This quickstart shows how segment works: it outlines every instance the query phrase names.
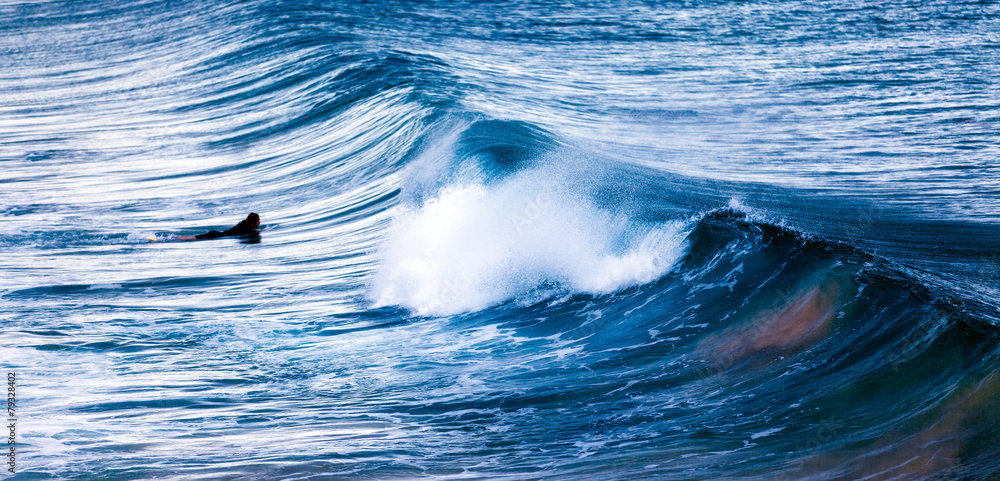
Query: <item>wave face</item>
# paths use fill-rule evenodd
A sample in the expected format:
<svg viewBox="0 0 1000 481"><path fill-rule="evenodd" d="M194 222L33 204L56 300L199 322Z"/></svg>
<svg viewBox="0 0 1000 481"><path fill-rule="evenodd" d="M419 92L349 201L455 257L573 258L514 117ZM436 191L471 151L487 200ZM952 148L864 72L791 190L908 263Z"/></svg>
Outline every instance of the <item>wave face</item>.
<svg viewBox="0 0 1000 481"><path fill-rule="evenodd" d="M1000 6L986 2L639 2L281 2L39 1L0 4L0 327L2 364L18 378L17 478L126 479L550 478L555 479L990 479L1000 477L1000 281L999 112L993 83L1000 63ZM178 243L178 237L230 227L252 211L262 214L261 237Z"/></svg>

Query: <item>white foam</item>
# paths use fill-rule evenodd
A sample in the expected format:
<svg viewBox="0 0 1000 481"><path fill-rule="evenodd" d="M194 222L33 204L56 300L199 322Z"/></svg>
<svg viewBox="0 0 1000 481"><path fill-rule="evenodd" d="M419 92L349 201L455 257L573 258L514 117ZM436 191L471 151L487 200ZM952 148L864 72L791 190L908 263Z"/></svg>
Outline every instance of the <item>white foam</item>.
<svg viewBox="0 0 1000 481"><path fill-rule="evenodd" d="M683 252L682 222L654 225L635 222L624 216L598 208L584 196L570 192L559 179L535 168L496 184L473 182L447 187L421 206L401 206L390 227L388 238L379 250L379 266L371 283L370 296L376 305L398 305L422 315L446 315L480 310L530 293L539 287L556 285L572 292L602 294L653 281L667 273Z"/></svg>
<svg viewBox="0 0 1000 481"><path fill-rule="evenodd" d="M161 238L153 233L136 230L131 230L125 240L130 243L148 243L151 237L161 240Z"/></svg>

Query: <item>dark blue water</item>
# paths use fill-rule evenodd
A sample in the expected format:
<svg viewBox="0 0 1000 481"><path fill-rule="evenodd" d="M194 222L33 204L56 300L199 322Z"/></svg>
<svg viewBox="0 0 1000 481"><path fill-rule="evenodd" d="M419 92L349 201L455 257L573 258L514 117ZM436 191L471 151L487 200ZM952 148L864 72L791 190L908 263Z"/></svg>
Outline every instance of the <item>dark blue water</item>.
<svg viewBox="0 0 1000 481"><path fill-rule="evenodd" d="M0 362L18 377L17 479L331 479L496 478L531 479L1000 479L1000 163L1000 6L993 2L928 1L732 2L149 2L105 0L94 2L1 2L0 13ZM177 237L230 227L254 210L265 227L259 238L180 242Z"/></svg>

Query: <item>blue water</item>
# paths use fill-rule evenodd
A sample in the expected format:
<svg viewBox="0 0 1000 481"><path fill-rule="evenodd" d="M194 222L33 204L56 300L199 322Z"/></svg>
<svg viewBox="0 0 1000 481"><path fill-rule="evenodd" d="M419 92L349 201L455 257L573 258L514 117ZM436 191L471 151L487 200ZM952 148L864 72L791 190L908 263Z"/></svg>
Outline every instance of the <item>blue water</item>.
<svg viewBox="0 0 1000 481"><path fill-rule="evenodd" d="M1000 479L1000 105L1000 6L993 2L922 1L513 2L99 1L0 2L0 364L18 377L17 479L484 479ZM264 226L260 238L180 242L177 237L233 226L254 210Z"/></svg>

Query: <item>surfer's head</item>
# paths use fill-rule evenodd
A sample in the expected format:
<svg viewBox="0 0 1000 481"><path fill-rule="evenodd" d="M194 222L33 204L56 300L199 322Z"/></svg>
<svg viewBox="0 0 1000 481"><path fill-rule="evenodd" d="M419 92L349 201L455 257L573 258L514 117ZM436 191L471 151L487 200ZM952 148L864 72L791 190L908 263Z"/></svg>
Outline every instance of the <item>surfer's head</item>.
<svg viewBox="0 0 1000 481"><path fill-rule="evenodd" d="M256 213L250 213L245 221L248 222L251 228L256 229L259 227L260 223L259 215Z"/></svg>

